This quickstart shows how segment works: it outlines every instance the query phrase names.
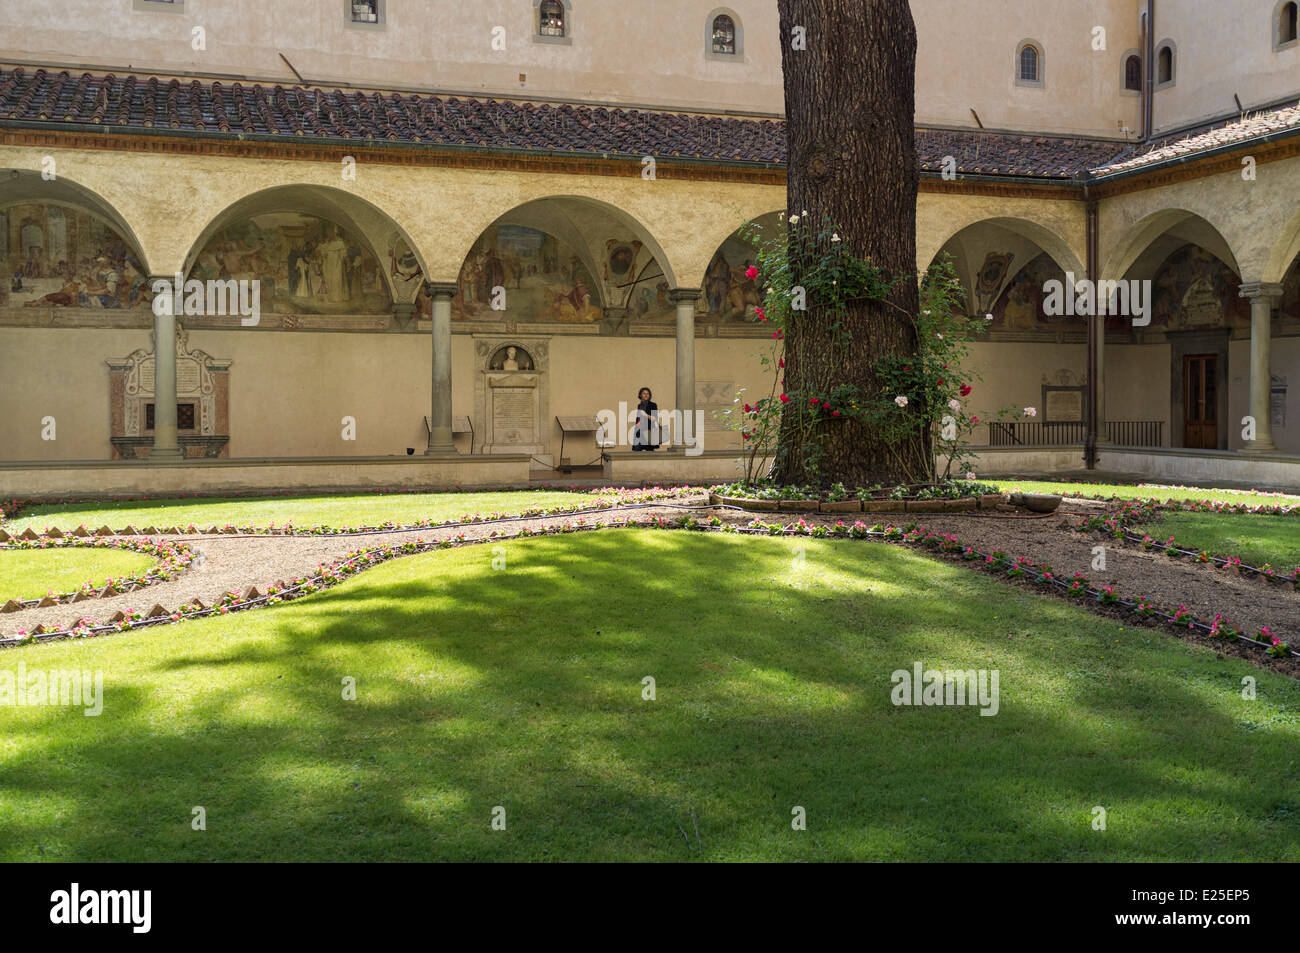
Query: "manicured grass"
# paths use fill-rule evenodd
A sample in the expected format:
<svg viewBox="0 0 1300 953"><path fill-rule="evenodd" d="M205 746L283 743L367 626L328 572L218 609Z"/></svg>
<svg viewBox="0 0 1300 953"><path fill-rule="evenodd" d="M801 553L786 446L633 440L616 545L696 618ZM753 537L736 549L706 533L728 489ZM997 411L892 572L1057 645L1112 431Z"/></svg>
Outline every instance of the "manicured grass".
<svg viewBox="0 0 1300 953"><path fill-rule="evenodd" d="M156 563L156 559L144 554L114 549L71 548L38 550L0 550L0 603L10 599L26 600L45 596L49 592L59 594L76 590L88 581L102 585L107 578L145 572Z"/></svg>
<svg viewBox="0 0 1300 953"><path fill-rule="evenodd" d="M1176 512L1164 514L1158 522L1134 528L1133 532L1149 534L1160 542L1173 535L1177 543L1189 549L1208 551L1215 555L1240 557L1245 563L1258 567L1268 562L1276 569L1289 571L1300 564L1300 517L1263 515Z"/></svg>
<svg viewBox="0 0 1300 953"><path fill-rule="evenodd" d="M116 530L129 524L141 528L152 525L159 529L178 524L183 527L191 523L199 527L233 525L280 526L290 522L303 527L316 525L339 526L379 525L388 519L401 524L423 519L445 520L467 514L497 512L516 513L532 507L571 506L595 501L597 497L589 493L561 491L512 491L476 493L324 495L319 496L99 502L32 506L23 510L19 518L3 524L5 529L15 535L30 527L38 533L48 526L68 530L83 525L93 530L105 524Z"/></svg>
<svg viewBox="0 0 1300 953"><path fill-rule="evenodd" d="M1252 493L1242 491L1162 486L1140 486L1133 484L1099 484L1068 482L1002 480L990 479L986 481L997 485L1005 492L1045 493L1103 499L1115 498L1126 499L1189 500L1210 500L1233 504L1283 506L1300 506L1300 496Z"/></svg>
<svg viewBox="0 0 1300 953"><path fill-rule="evenodd" d="M64 708L0 708L0 860L1044 860L1300 860L1299 684L1146 629L1132 629L964 569L881 544L622 530L463 548L389 562L319 596L262 611L97 639L24 648L0 655L0 668L103 670L105 710L97 718ZM941 669L997 669L1001 711L985 718L973 707L894 707L890 674L918 662ZM1240 697L1244 675L1258 679L1257 701ZM807 831L790 829L795 806L807 811ZM191 830L194 807L206 809L206 831ZM1097 806L1107 810L1107 830L1091 829ZM491 830L492 811L505 809L506 830ZM356 679L356 701L342 698L346 678ZM643 700L645 677L655 679L656 700Z"/></svg>

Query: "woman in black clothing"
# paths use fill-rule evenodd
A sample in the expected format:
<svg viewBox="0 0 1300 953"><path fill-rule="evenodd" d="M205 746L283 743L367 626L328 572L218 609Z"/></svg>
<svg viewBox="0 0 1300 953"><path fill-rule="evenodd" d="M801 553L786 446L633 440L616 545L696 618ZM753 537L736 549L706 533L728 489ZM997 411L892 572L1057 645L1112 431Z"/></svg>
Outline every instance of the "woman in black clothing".
<svg viewBox="0 0 1300 953"><path fill-rule="evenodd" d="M652 401L652 391L647 387L642 387L638 393L637 418L633 442L633 451L654 451L658 446L658 405Z"/></svg>

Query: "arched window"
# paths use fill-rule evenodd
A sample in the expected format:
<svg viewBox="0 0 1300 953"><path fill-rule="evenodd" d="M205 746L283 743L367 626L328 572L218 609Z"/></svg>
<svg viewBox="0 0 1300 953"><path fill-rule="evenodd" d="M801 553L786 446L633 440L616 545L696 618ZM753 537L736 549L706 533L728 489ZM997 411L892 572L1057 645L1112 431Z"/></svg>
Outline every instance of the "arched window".
<svg viewBox="0 0 1300 953"><path fill-rule="evenodd" d="M744 30L741 20L734 10L726 7L717 7L710 12L704 22L704 58L737 63L744 61Z"/></svg>
<svg viewBox="0 0 1300 953"><path fill-rule="evenodd" d="M714 17L712 27L712 52L716 54L734 55L736 51L736 32L734 20L728 15L723 14Z"/></svg>
<svg viewBox="0 0 1300 953"><path fill-rule="evenodd" d="M539 13L538 35L548 37L566 37L566 29L564 8L560 0L542 0L538 7Z"/></svg>
<svg viewBox="0 0 1300 953"><path fill-rule="evenodd" d="M1159 47L1156 55L1157 77L1157 88L1172 85L1176 79L1176 51L1172 41L1165 41Z"/></svg>
<svg viewBox="0 0 1300 953"><path fill-rule="evenodd" d="M1015 71L1015 80L1017 85L1026 86L1044 86L1044 59L1041 45L1035 41L1027 39L1021 42L1016 50Z"/></svg>
<svg viewBox="0 0 1300 953"><path fill-rule="evenodd" d="M1142 91L1142 64L1141 57L1137 54L1128 56L1125 62L1125 89L1131 91Z"/></svg>
<svg viewBox="0 0 1300 953"><path fill-rule="evenodd" d="M1300 5L1295 2L1286 2L1281 4L1277 14L1276 25L1276 38L1275 45L1279 47L1296 41L1300 36Z"/></svg>
<svg viewBox="0 0 1300 953"><path fill-rule="evenodd" d="M1032 46L1027 46L1020 52L1020 80L1027 82L1037 82L1039 77L1039 55L1037 49Z"/></svg>

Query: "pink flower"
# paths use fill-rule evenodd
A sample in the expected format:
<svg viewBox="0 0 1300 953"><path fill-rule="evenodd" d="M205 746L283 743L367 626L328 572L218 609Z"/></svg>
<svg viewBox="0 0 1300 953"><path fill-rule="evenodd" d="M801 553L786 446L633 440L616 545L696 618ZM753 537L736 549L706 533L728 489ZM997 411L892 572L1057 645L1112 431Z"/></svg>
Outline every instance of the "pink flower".
<svg viewBox="0 0 1300 953"><path fill-rule="evenodd" d="M905 408L908 404L908 397L900 395L895 398L894 401L899 408Z"/></svg>
<svg viewBox="0 0 1300 953"><path fill-rule="evenodd" d="M759 274L758 269L752 265L746 270L745 274L748 279L753 280L757 278Z"/></svg>
<svg viewBox="0 0 1300 953"><path fill-rule="evenodd" d="M782 403L790 403L790 398L787 394L783 393L779 396Z"/></svg>
<svg viewBox="0 0 1300 953"><path fill-rule="evenodd" d="M979 416L972 416L970 419L970 423L973 425L977 425L979 422Z"/></svg>

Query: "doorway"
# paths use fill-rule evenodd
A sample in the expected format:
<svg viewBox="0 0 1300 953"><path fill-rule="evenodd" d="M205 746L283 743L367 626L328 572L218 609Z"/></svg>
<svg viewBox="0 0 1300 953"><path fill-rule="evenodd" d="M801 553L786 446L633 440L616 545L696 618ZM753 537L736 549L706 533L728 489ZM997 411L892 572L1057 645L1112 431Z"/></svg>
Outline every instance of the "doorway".
<svg viewBox="0 0 1300 953"><path fill-rule="evenodd" d="M1193 449L1218 449L1218 356L1213 354L1201 354L1184 356L1184 446Z"/></svg>

